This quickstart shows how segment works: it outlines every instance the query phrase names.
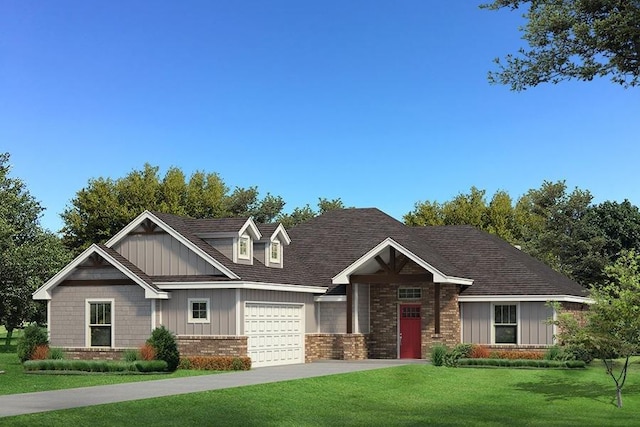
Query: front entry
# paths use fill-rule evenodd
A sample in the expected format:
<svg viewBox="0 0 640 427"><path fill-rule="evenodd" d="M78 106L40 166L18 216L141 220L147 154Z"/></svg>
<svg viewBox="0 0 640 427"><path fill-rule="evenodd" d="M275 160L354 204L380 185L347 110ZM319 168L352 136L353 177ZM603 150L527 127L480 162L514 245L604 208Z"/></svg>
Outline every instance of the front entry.
<svg viewBox="0 0 640 427"><path fill-rule="evenodd" d="M400 349L399 358L407 358L418 359L422 358L421 351L421 309L420 305L410 304L404 304L400 306L399 318L400 316Z"/></svg>

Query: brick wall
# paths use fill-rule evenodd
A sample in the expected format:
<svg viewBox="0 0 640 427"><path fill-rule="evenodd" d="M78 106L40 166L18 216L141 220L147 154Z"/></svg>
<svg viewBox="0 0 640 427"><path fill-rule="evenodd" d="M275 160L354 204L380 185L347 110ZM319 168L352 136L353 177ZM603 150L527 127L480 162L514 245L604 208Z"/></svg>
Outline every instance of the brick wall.
<svg viewBox="0 0 640 427"><path fill-rule="evenodd" d="M83 348L64 348L63 350L67 359L74 360L123 360L125 349L105 349Z"/></svg>
<svg viewBox="0 0 640 427"><path fill-rule="evenodd" d="M317 360L362 360L368 358L368 340L367 335L363 334L306 334L305 339L305 362L311 362Z"/></svg>
<svg viewBox="0 0 640 427"><path fill-rule="evenodd" d="M181 355L188 356L247 356L247 336L194 336L180 335L175 338Z"/></svg>
<svg viewBox="0 0 640 427"><path fill-rule="evenodd" d="M419 304L421 308L421 348L422 358L428 358L431 347L436 343L441 343L451 346L460 343L460 322L458 300L459 289L458 285L440 285L440 334L435 334L434 283L421 283L409 285L370 285L371 305L371 328L369 348L369 356L373 358L390 359L398 358L398 312L400 304ZM398 299L398 290L401 287L422 287L422 298L418 300L402 301Z"/></svg>

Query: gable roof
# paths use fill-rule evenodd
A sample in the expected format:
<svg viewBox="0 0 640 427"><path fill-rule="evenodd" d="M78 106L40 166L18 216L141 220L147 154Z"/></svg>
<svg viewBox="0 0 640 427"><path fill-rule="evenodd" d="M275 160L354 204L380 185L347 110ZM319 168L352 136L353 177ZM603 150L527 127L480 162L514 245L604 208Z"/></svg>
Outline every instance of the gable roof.
<svg viewBox="0 0 640 427"><path fill-rule="evenodd" d="M156 298L162 298L161 291L154 283L162 283L163 289L172 286L208 283L212 286L261 286L268 284L298 287L305 292L336 294L344 294L344 286L350 274L361 271L372 273L379 269L374 259L388 248L395 249L432 274L436 282L462 285L460 301L491 297L536 296L543 300L549 296L563 295L585 299L587 293L580 285L497 237L470 226L409 227L375 208L350 208L330 211L285 231L281 224L255 224L251 218L211 219L192 219L169 214L145 211L104 245L93 245L90 251L97 252ZM160 276L151 278L111 248L128 234L143 224L145 220L150 220L223 273L226 277L214 276ZM235 263L203 239L215 232L237 236L245 231L269 240L278 236L289 243L282 268L271 268L257 261L251 265ZM35 292L40 299L50 298L48 291L65 277L90 254L84 253Z"/></svg>
<svg viewBox="0 0 640 427"><path fill-rule="evenodd" d="M165 231L177 240L189 248L214 267L230 278L240 279L225 263L219 261L225 257L199 237L192 233L190 229L184 222L190 218L183 218L175 215L160 213L158 212L154 213L145 211L136 218L105 243L106 247L111 247L127 236L131 232L141 225L145 220L149 220L158 225Z"/></svg>
<svg viewBox="0 0 640 427"><path fill-rule="evenodd" d="M432 246L444 257L466 275L474 278L474 285L462 291L464 298L500 295L504 296L515 295L561 295L587 297L587 291L581 285L498 237L468 225L453 226L410 227L413 233L426 243Z"/></svg>
<svg viewBox="0 0 640 427"><path fill-rule="evenodd" d="M39 288L33 294L33 298L37 300L48 300L52 298L51 291L66 279L84 262L92 255L97 254L122 273L145 290L145 297L153 299L168 299L169 297L167 293L159 289L145 273L114 250L103 245L93 244Z"/></svg>

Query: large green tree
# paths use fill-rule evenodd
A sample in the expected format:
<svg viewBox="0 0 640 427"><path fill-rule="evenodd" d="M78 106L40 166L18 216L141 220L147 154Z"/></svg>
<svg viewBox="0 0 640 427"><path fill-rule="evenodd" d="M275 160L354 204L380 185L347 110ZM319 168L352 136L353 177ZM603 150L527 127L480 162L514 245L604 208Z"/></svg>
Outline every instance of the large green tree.
<svg viewBox="0 0 640 427"><path fill-rule="evenodd" d="M523 33L523 39L529 44L528 48L521 48L517 54L508 54L503 61L496 59L498 71L488 73L491 82L509 85L517 91L543 83L555 83L573 79L589 81L596 77L610 76L611 80L626 87L639 85L640 79L640 1L636 0L496 0L481 7L495 10L505 8L512 10L525 9L523 16L527 23L520 28Z"/></svg>
<svg viewBox="0 0 640 427"><path fill-rule="evenodd" d="M15 328L26 322L43 321L43 310L32 300L31 295L45 280L49 278L70 259L70 254L65 249L58 237L40 226L39 219L44 210L28 191L24 183L19 179L10 176L9 153L0 154L0 322L7 330L6 346L10 345L11 337Z"/></svg>
<svg viewBox="0 0 640 427"><path fill-rule="evenodd" d="M158 167L145 164L142 170L134 170L120 179L101 178L90 179L87 186L77 192L71 203L62 214L64 225L62 230L64 243L71 249L77 252L96 242L102 242L108 239L144 210L153 210L197 218L205 218L251 216L258 222L271 222L280 214L285 203L281 197L269 194L260 199L257 187L243 188L237 187L231 192L220 176L215 173L195 172L187 179L179 168L172 167L161 178Z"/></svg>
<svg viewBox="0 0 640 427"><path fill-rule="evenodd" d="M302 207L295 207L291 213L281 214L275 219L279 222L286 228L289 228L309 220L328 211L336 209L343 209L345 208L344 204L340 198L332 199L318 198L317 209L313 209L308 203Z"/></svg>
<svg viewBox="0 0 640 427"><path fill-rule="evenodd" d="M403 219L407 225L416 226L447 225L471 225L513 242L518 234L514 208L511 197L505 191L497 191L488 204L485 196L486 192L473 186L467 194L461 193L455 196L452 200L441 203L433 201L425 201L417 202L414 206L414 210L404 215Z"/></svg>

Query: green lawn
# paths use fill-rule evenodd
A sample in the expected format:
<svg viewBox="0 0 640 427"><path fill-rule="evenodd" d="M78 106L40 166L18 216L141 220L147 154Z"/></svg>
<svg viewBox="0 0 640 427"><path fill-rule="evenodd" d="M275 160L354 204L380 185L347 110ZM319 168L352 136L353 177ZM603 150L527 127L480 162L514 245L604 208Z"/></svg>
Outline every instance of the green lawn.
<svg viewBox="0 0 640 427"><path fill-rule="evenodd" d="M44 375L36 373L30 374L25 373L15 351L17 341L22 332L21 330L16 330L8 353L4 346L6 331L0 326L0 371L5 371L0 376L0 395L12 394L60 389L101 385L158 379L175 378L187 376L214 374L216 372L189 370L179 370L173 373L167 374L123 375L119 374L67 375Z"/></svg>
<svg viewBox="0 0 640 427"><path fill-rule="evenodd" d="M634 363L624 393L624 409L615 407L613 383L598 363L586 370L545 370L446 368L427 365L412 365L371 371L162 398L6 418L1 423L8 426L125 425L193 425L304 426L347 425L370 426L467 425L490 426L514 425L521 426L592 426L637 425L640 412L640 364Z"/></svg>

